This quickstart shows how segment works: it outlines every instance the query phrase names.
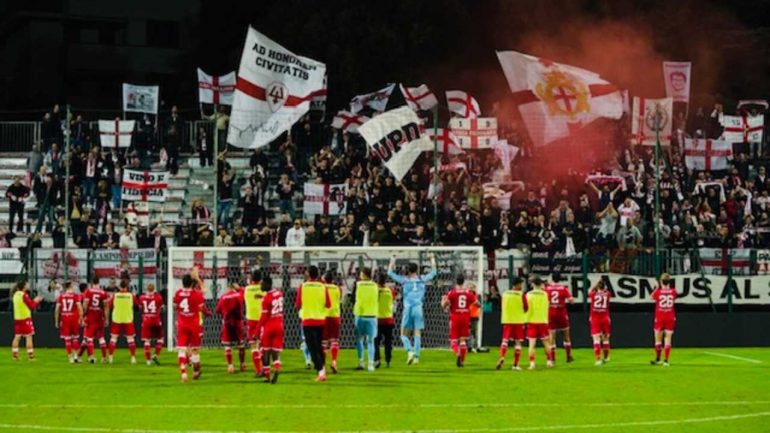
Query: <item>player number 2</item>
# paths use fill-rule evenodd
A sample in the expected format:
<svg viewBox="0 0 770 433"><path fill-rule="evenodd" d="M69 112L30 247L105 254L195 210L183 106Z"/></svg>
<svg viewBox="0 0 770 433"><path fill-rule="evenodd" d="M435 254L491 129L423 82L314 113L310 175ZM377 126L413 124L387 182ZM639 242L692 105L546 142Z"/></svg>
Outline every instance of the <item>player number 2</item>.
<svg viewBox="0 0 770 433"><path fill-rule="evenodd" d="M551 304L558 304L559 302L559 293L554 291L554 292L551 293Z"/></svg>
<svg viewBox="0 0 770 433"><path fill-rule="evenodd" d="M671 308L674 304L674 300L673 296L669 295L664 295L659 298L659 306L662 308Z"/></svg>

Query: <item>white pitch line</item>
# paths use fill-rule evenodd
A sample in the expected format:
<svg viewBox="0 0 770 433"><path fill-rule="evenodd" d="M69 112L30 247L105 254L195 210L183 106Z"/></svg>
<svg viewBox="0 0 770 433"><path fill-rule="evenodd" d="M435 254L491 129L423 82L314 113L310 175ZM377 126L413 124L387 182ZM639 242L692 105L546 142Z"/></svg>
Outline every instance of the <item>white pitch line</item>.
<svg viewBox="0 0 770 433"><path fill-rule="evenodd" d="M501 408L532 407L563 407L565 403L451 403L399 404L285 404L171 404L157 405L135 404L54 404L0 403L0 408L17 409L33 408L38 409L156 409L160 410L171 409L242 409L246 408L257 409L295 409L299 410L316 409L326 410L335 409L397 409L401 408L424 409ZM656 401L646 402L605 402L583 403L570 403L571 406L592 407L640 407L663 406L728 406L761 405L770 404L770 400L734 400L730 401L695 401L661 402Z"/></svg>
<svg viewBox="0 0 770 433"><path fill-rule="evenodd" d="M706 354L738 360L744 361L757 364L762 363L762 361L760 360L733 355L716 352L705 351L702 353Z"/></svg>
<svg viewBox="0 0 770 433"><path fill-rule="evenodd" d="M667 425L706 423L764 417L770 417L770 411L735 415L730 415L699 418L645 421L637 421L609 423L575 424L503 428L455 429L397 430L341 431L328 431L324 433L449 433L453 432L460 433L495 433L529 431L542 431L609 428L632 427L643 427ZM94 433L224 433L312 433L304 431L267 431L263 430L243 432L220 430L157 430L133 429L86 427L64 427L27 424L0 424L0 429L46 431L56 431Z"/></svg>

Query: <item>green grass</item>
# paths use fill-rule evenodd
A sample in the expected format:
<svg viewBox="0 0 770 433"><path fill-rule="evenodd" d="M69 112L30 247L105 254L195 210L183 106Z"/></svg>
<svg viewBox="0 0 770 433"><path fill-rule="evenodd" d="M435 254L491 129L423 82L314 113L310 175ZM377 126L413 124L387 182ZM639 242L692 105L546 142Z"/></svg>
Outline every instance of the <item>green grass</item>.
<svg viewBox="0 0 770 433"><path fill-rule="evenodd" d="M117 351L115 365L68 365L63 350L37 350L36 362L12 361L8 347L0 359L0 431L117 432L125 433L183 431L223 432L244 431L484 431L699 432L770 432L770 349L673 349L671 368L649 366L651 350L613 350L611 363L596 368L591 350L577 350L574 364L561 363L551 370L542 369L543 355L539 350L540 369L533 371L494 371L497 354L470 354L465 369L456 368L450 351L427 351L417 366L405 366L403 351L396 351L393 366L373 373L353 371L355 352L341 352L341 372L322 384L312 382L313 374L305 370L298 349L285 352L284 369L277 386L259 383L250 372L227 375L221 350L203 352L203 378L182 385L173 354L163 352L161 367L129 364L126 349ZM752 359L757 363L706 353L710 352Z"/></svg>

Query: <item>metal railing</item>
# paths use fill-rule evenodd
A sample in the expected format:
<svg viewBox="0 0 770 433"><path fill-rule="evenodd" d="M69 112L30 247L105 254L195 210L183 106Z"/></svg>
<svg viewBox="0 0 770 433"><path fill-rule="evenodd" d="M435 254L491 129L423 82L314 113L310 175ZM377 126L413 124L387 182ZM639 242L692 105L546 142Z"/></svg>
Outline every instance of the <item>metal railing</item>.
<svg viewBox="0 0 770 433"><path fill-rule="evenodd" d="M32 143L40 142L41 136L41 122L31 121L11 121L9 122L0 122L0 151L30 151Z"/></svg>

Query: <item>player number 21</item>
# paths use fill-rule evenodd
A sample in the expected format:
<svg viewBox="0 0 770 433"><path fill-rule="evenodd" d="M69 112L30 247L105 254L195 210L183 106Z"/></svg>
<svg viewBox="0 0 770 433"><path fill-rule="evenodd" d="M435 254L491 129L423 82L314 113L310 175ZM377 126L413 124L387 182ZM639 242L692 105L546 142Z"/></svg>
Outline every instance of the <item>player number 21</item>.
<svg viewBox="0 0 770 433"><path fill-rule="evenodd" d="M607 308L608 299L607 297L599 296L594 299L594 305L593 303L594 308L599 309L603 309Z"/></svg>

